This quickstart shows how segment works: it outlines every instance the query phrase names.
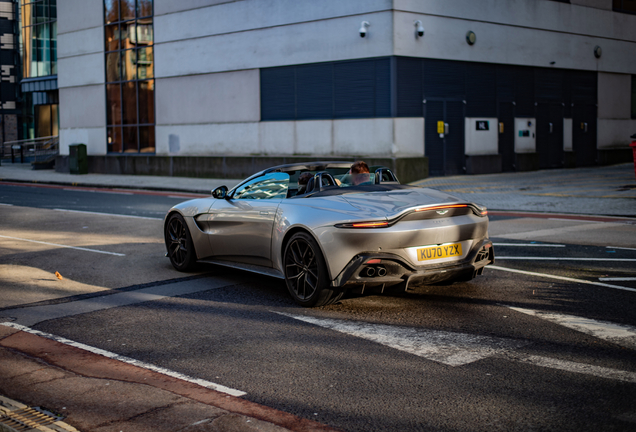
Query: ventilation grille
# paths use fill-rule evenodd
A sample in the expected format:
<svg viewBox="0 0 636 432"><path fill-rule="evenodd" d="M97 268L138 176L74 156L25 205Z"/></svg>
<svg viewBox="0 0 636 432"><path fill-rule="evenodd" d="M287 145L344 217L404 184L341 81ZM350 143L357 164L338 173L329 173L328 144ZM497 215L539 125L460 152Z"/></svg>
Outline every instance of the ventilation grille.
<svg viewBox="0 0 636 432"><path fill-rule="evenodd" d="M43 413L32 408L23 408L18 410L5 413L0 417L0 424L3 424L16 431L27 431L37 429L41 426L48 426L61 419Z"/></svg>

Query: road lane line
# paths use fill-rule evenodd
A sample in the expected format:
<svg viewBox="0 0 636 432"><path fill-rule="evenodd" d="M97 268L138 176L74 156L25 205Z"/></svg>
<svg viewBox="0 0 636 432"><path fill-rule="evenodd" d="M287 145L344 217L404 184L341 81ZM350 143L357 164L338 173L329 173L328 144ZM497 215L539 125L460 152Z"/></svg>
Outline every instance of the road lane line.
<svg viewBox="0 0 636 432"><path fill-rule="evenodd" d="M573 220L574 219L560 218L548 218L548 220L559 221L563 221L572 222ZM578 222L589 223L604 223L606 222L600 221L594 221L577 219L574 221Z"/></svg>
<svg viewBox="0 0 636 432"><path fill-rule="evenodd" d="M636 289L614 285L604 283L572 278L560 276L541 273L531 272L520 270L491 265L490 265L485 268L490 269L534 276L554 279L567 281L577 283L587 284L628 291L636 292Z"/></svg>
<svg viewBox="0 0 636 432"><path fill-rule="evenodd" d="M565 327L629 348L636 348L636 328L631 326L602 321L570 315L551 313L510 306L505 306L510 309L527 315L534 316Z"/></svg>
<svg viewBox="0 0 636 432"><path fill-rule="evenodd" d="M48 333L33 329L19 324L8 322L0 323L0 324L9 327L25 332L56 341L57 342L83 350L138 367L156 372L174 378L227 394L238 397L246 395L247 393L205 380L196 378L148 363L98 348L74 341Z"/></svg>
<svg viewBox="0 0 636 432"><path fill-rule="evenodd" d="M526 257L504 256L497 256L496 259L499 260L530 260L535 261L540 260L563 261L593 261L626 262L636 262L636 259L626 258L590 258L568 257Z"/></svg>
<svg viewBox="0 0 636 432"><path fill-rule="evenodd" d="M112 190L96 190L92 189L74 188L65 188L62 190L66 191L79 192L83 192L96 193L94 192L102 193L106 193L124 195L135 195L131 192L120 191Z"/></svg>
<svg viewBox="0 0 636 432"><path fill-rule="evenodd" d="M528 342L509 339L459 333L369 323L319 318L273 311L274 313L364 339L450 366L459 366L474 362L488 357L525 346Z"/></svg>
<svg viewBox="0 0 636 432"><path fill-rule="evenodd" d="M493 243L493 246L503 246L507 247L508 246L529 247L555 247L559 248L566 247L565 245L557 244L546 244L526 243Z"/></svg>
<svg viewBox="0 0 636 432"><path fill-rule="evenodd" d="M636 373L586 364L538 356L529 356L525 358L516 358L517 361L537 366L560 370L570 372L594 376L602 378L632 383L636 383Z"/></svg>
<svg viewBox="0 0 636 432"><path fill-rule="evenodd" d="M54 208L56 209L51 209L56 211L76 213L96 215L103 216L109 216L120 217L131 218L151 220L163 220L163 218L157 218L129 215L116 214L96 212L76 210L64 209Z"/></svg>
<svg viewBox="0 0 636 432"><path fill-rule="evenodd" d="M602 277L598 279L601 281L636 281L636 277Z"/></svg>
<svg viewBox="0 0 636 432"><path fill-rule="evenodd" d="M0 205L5 206L13 206L13 204L4 203L0 203Z"/></svg>
<svg viewBox="0 0 636 432"><path fill-rule="evenodd" d="M613 249L628 250L632 250L636 251L636 248L620 247L606 246L607 249Z"/></svg>
<svg viewBox="0 0 636 432"><path fill-rule="evenodd" d="M606 223L602 223L579 225L557 228L539 230L499 235L497 237L506 239L527 240L533 240L539 237L549 237L566 233L581 231L586 231L594 229L601 229L617 227L624 227L626 223L618 222L608 222Z"/></svg>
<svg viewBox="0 0 636 432"><path fill-rule="evenodd" d="M13 322L27 326L32 326L39 322L114 308L132 305L140 303L161 300L167 298L181 296L231 286L243 282L244 278L241 276L229 278L216 277L211 280L206 278L187 281L183 281L144 288L132 291L120 292L93 297L86 299L46 305L25 307L12 309L3 315L10 316Z"/></svg>
<svg viewBox="0 0 636 432"><path fill-rule="evenodd" d="M72 249L85 251L97 253L106 254L123 257L127 255L124 254L104 251L94 249L64 245L46 242L28 239L14 237L8 236L0 235L0 238L4 238L9 239L29 242L41 244L63 248L67 248Z"/></svg>

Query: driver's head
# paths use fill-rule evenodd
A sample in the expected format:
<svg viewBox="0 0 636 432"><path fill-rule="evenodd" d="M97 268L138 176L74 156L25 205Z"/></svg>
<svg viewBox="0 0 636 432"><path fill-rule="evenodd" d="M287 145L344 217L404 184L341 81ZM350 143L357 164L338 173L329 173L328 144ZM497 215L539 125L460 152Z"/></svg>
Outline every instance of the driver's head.
<svg viewBox="0 0 636 432"><path fill-rule="evenodd" d="M368 182L370 179L370 173L368 165L363 161L357 161L352 165L350 170L352 182L354 185L358 185L362 183Z"/></svg>

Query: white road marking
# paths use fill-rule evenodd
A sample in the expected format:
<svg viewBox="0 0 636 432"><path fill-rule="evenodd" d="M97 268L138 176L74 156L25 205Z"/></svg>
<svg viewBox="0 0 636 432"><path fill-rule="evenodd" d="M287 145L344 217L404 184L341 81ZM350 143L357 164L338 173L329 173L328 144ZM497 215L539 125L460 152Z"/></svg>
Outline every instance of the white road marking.
<svg viewBox="0 0 636 432"><path fill-rule="evenodd" d="M74 189L69 188L65 188L62 190L67 191L79 192L100 193L108 193L113 194L128 195L132 195L134 194L130 192L118 191L110 191L95 189L88 189L72 188Z"/></svg>
<svg viewBox="0 0 636 432"><path fill-rule="evenodd" d="M556 248L566 247L565 245L555 244L546 244L526 243L493 243L493 246L502 246L506 247L510 246L527 247L558 247Z"/></svg>
<svg viewBox="0 0 636 432"><path fill-rule="evenodd" d="M607 246L606 247L607 249L611 249L628 250L636 250L636 248L621 247Z"/></svg>
<svg viewBox="0 0 636 432"><path fill-rule="evenodd" d="M0 205L5 206L13 206L13 204L4 203L0 203Z"/></svg>
<svg viewBox="0 0 636 432"><path fill-rule="evenodd" d="M97 354L112 359L116 360L171 377L234 396L239 397L246 395L247 393L205 380L195 378L164 368L111 352L94 347L51 334L32 329L22 325L9 322L0 323L0 324L9 327L25 332L56 341L60 343Z"/></svg>
<svg viewBox="0 0 636 432"><path fill-rule="evenodd" d="M529 342L508 339L466 334L377 324L318 318L301 315L295 315L279 312L275 313L368 340L440 363L452 366L460 366L527 345Z"/></svg>
<svg viewBox="0 0 636 432"><path fill-rule="evenodd" d="M55 211L67 212L76 213L96 215L103 216L107 216L120 217L131 218L151 220L163 220L163 218L157 218L129 215L116 214L96 212L65 209L57 209L56 207Z"/></svg>
<svg viewBox="0 0 636 432"><path fill-rule="evenodd" d="M485 268L496 270L528 275L554 279L567 281L577 283L587 284L628 291L636 292L636 289L614 285L604 283L572 278L560 276L541 273L531 272L520 270L491 265L490 265Z"/></svg>
<svg viewBox="0 0 636 432"><path fill-rule="evenodd" d="M553 236L571 232L584 231L595 229L602 229L616 227L621 227L625 225L625 223L619 222L611 222L607 223L603 222L593 224L577 225L565 227L548 229L507 234L497 235L501 238L523 240L532 240L538 237L551 237Z"/></svg>
<svg viewBox="0 0 636 432"><path fill-rule="evenodd" d="M636 277L602 277L598 279L601 281L636 281Z"/></svg>
<svg viewBox="0 0 636 432"><path fill-rule="evenodd" d="M496 259L499 260L524 260L535 261L540 260L563 261L599 261L607 262L605 261L614 262L636 262L636 259L624 258L588 258L566 257L525 257L503 256L497 256Z"/></svg>
<svg viewBox="0 0 636 432"><path fill-rule="evenodd" d="M510 306L506 306L510 309L522 313L540 318L595 337L601 339L629 348L636 348L636 328L626 325L615 324L615 323L568 315L537 311L533 310Z"/></svg>
<svg viewBox="0 0 636 432"><path fill-rule="evenodd" d="M281 315L385 345L398 350L403 351L440 363L452 366L460 366L502 353L504 358L538 366L610 379L636 383L636 373L538 356L518 354L508 352L530 344L529 342L507 339L439 331L435 331L405 327L330 319L325 319L301 315L296 315L280 312L274 312ZM608 325L604 332L595 328L596 334L608 334L624 341L624 334ZM516 310L520 308L509 307Z"/></svg>
<svg viewBox="0 0 636 432"><path fill-rule="evenodd" d="M94 249L64 245L46 242L28 239L14 237L1 235L0 236L2 238L30 242L35 243L42 244L55 247L66 248L85 251L97 253L106 254L117 256L122 256L120 257L126 256L125 254L103 251Z"/></svg>
<svg viewBox="0 0 636 432"><path fill-rule="evenodd" d="M548 218L548 220L561 221L573 222L592 223L604 223L606 222L600 221L592 221L579 219L559 218Z"/></svg>
<svg viewBox="0 0 636 432"><path fill-rule="evenodd" d="M523 358L517 358L516 360L524 363L528 363L537 366L583 374L609 379L622 381L632 383L636 383L636 373L607 368L586 364L561 360L538 356L530 356Z"/></svg>
<svg viewBox="0 0 636 432"><path fill-rule="evenodd" d="M230 278L199 279L149 287L137 290L99 296L81 300L55 304L12 309L4 315L12 318L14 322L27 326L31 326L42 321L93 312L145 302L159 300L169 297L175 297L215 289L243 282L241 276Z"/></svg>

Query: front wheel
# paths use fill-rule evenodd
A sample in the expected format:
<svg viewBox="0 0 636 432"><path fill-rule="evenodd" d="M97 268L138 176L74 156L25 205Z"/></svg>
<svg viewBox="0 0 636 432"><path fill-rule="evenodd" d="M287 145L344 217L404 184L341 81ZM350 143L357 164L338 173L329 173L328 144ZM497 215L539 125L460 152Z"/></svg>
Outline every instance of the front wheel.
<svg viewBox="0 0 636 432"><path fill-rule="evenodd" d="M299 304L305 307L315 307L327 305L336 301L342 296L342 292L336 292L330 287L328 274L324 258L316 241L308 234L301 231L292 236L286 245L283 257L286 284L289 292L294 300Z"/></svg>
<svg viewBox="0 0 636 432"><path fill-rule="evenodd" d="M165 226L165 242L169 258L174 268L183 272L189 271L194 269L196 265L196 255L194 245L189 230L183 217L179 213L174 213L169 219Z"/></svg>

